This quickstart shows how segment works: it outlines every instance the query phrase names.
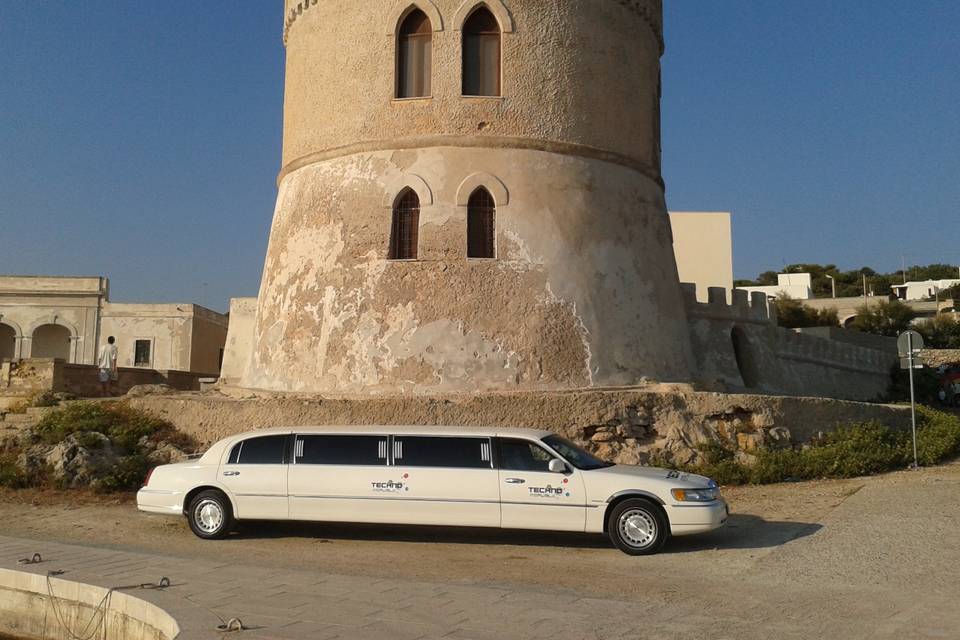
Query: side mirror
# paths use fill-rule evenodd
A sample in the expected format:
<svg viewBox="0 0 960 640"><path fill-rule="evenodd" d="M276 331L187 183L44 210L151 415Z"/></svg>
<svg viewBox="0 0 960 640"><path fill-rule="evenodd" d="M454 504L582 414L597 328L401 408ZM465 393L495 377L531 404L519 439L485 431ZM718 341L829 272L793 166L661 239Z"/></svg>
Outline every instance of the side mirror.
<svg viewBox="0 0 960 640"><path fill-rule="evenodd" d="M549 471L555 473L566 473L568 469L565 463L558 459L555 458L550 460L548 467Z"/></svg>

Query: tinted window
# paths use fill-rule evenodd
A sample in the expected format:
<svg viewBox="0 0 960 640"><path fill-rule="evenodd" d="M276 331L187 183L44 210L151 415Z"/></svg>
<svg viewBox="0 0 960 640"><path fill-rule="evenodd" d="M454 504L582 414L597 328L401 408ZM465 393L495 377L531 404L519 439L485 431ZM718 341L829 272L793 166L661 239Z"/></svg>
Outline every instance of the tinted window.
<svg viewBox="0 0 960 640"><path fill-rule="evenodd" d="M533 471L549 471L549 463L553 456L541 447L529 441L520 440L500 439L500 468L510 470Z"/></svg>
<svg viewBox="0 0 960 640"><path fill-rule="evenodd" d="M383 465L387 464L387 437L380 436L322 435L324 436L300 436L297 441L296 458L296 464Z"/></svg>
<svg viewBox="0 0 960 640"><path fill-rule="evenodd" d="M407 466L475 468L491 468L489 439L484 438L434 437L411 437L405 436L394 438L394 457L396 465Z"/></svg>
<svg viewBox="0 0 960 640"><path fill-rule="evenodd" d="M236 445L231 452L229 463L248 464L284 464L284 449L289 438L285 435L277 435L252 438L244 440Z"/></svg>
<svg viewBox="0 0 960 640"><path fill-rule="evenodd" d="M588 470L612 466L612 463L606 462L601 460L565 438L555 435L551 435L543 438L543 441L564 457L572 464L579 469L584 470Z"/></svg>

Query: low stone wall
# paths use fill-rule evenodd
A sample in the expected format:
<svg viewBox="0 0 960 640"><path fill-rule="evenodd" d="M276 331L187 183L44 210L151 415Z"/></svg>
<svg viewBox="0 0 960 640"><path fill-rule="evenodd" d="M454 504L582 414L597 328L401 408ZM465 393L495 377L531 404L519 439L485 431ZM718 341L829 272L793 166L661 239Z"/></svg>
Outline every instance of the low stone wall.
<svg viewBox="0 0 960 640"><path fill-rule="evenodd" d="M878 420L896 429L909 427L909 410L902 407L817 398L696 392L686 385L657 385L652 387L551 393L522 392L422 397L413 396L369 398L355 397L319 398L315 396L254 394L245 390L224 388L223 393L183 394L130 398L130 404L167 419L200 442L209 444L227 435L263 427L321 425L463 425L543 428L557 432L586 445L606 459L624 463L645 463L655 458L675 463L687 463L696 460L698 443L713 440L744 451L768 444L802 443L843 423Z"/></svg>
<svg viewBox="0 0 960 640"><path fill-rule="evenodd" d="M683 284L693 354L696 362L695 377L699 386L719 390L829 397L863 401L875 401L887 394L891 380L891 371L896 362L896 351L886 339L836 330L815 331L787 329L777 326L775 308L769 304L765 293L755 293L749 298L744 290L733 290L731 305L726 302L726 289L708 287L708 303L697 302L695 285Z"/></svg>
<svg viewBox="0 0 960 640"><path fill-rule="evenodd" d="M121 591L108 592L105 588L24 572L0 569L0 632L32 640L74 640L78 638L122 638L126 640L171 640L179 635L180 629L174 618L156 606Z"/></svg>
<svg viewBox="0 0 960 640"><path fill-rule="evenodd" d="M45 359L21 359L3 363L0 373L0 396L27 396L47 391L71 393L83 397L91 397L101 395L97 366L66 363L63 359ZM200 389L200 378L214 377L218 374L206 374L171 370L167 371L129 367L119 367L118 380L112 385L115 392L124 393L134 386L152 384L164 384L174 389L191 391Z"/></svg>

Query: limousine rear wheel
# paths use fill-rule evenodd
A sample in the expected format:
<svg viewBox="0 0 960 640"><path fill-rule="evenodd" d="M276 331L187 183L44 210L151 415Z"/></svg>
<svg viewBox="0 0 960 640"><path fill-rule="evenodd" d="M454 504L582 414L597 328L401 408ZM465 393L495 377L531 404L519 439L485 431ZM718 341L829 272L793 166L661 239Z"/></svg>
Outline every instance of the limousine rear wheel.
<svg viewBox="0 0 960 640"><path fill-rule="evenodd" d="M625 553L632 555L649 555L659 551L669 535L669 526L666 516L660 508L648 500L640 498L631 498L620 503L611 511L608 522L608 533L615 546Z"/></svg>
<svg viewBox="0 0 960 640"><path fill-rule="evenodd" d="M194 497L190 504L187 516L190 527L194 534L203 539L219 539L225 537L229 532L233 523L232 509L228 497L219 491L207 490L200 493Z"/></svg>

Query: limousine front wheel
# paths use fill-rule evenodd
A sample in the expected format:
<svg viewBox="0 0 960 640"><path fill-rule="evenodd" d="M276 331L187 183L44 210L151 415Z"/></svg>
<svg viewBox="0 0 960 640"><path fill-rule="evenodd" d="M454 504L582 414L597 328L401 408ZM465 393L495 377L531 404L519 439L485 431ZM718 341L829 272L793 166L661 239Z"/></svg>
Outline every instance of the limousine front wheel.
<svg viewBox="0 0 960 640"><path fill-rule="evenodd" d="M191 502L187 515L190 527L194 534L203 539L217 539L225 537L230 531L233 519L230 501L224 494L218 491L210 490L199 493Z"/></svg>
<svg viewBox="0 0 960 640"><path fill-rule="evenodd" d="M608 533L615 546L625 553L632 555L646 555L656 553L664 544L669 534L669 527L666 517L661 509L648 500L631 498L623 501L610 512L608 523Z"/></svg>

